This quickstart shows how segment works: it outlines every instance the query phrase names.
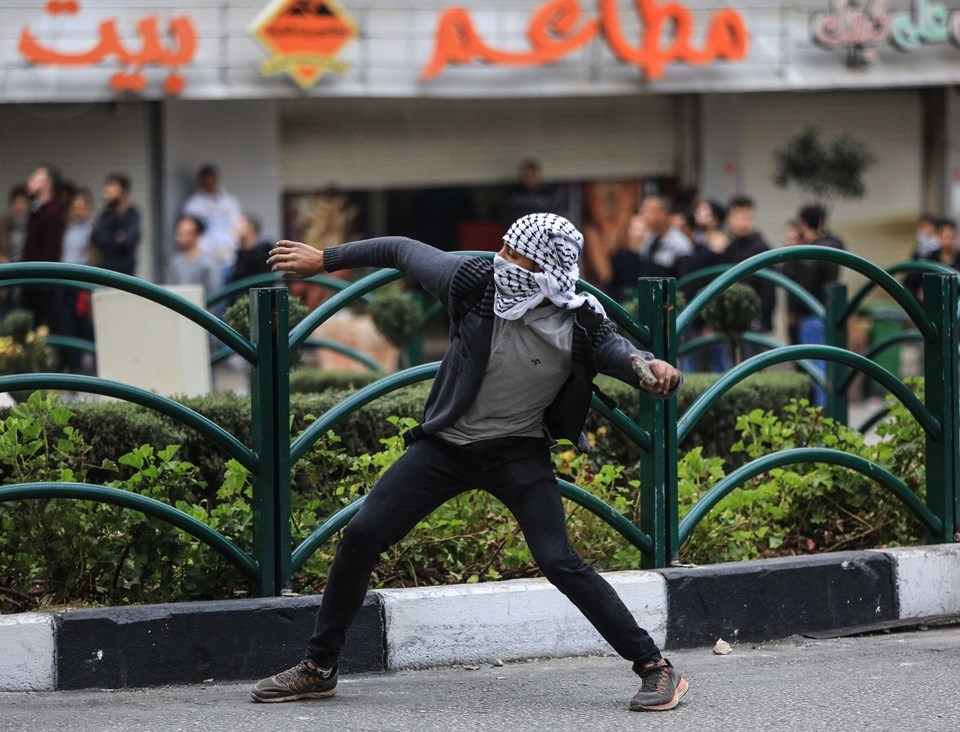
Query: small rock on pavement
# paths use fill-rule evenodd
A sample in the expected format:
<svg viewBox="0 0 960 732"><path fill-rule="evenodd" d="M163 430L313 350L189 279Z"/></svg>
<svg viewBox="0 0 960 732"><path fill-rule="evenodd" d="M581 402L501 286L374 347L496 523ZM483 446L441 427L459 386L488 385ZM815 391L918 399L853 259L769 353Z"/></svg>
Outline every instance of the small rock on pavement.
<svg viewBox="0 0 960 732"><path fill-rule="evenodd" d="M713 653L716 655L727 655L732 652L732 648L729 643L722 639L718 639L713 649Z"/></svg>

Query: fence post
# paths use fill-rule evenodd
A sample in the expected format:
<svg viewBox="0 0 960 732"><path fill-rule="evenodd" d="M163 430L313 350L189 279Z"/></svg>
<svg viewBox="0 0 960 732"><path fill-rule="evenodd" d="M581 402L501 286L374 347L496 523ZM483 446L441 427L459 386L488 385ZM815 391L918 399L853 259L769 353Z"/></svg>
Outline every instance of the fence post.
<svg viewBox="0 0 960 732"><path fill-rule="evenodd" d="M640 426L649 432L652 438L651 453L642 455L640 464L641 492L640 528L651 537L653 544L653 557L644 557L644 566L648 568L664 567L677 559L679 550L678 531L677 463L678 452L676 399L659 400L640 396ZM676 281L672 279L641 278L638 283L638 303L640 319L649 326L651 334L650 350L657 358L676 365L678 353L676 326Z"/></svg>
<svg viewBox="0 0 960 732"><path fill-rule="evenodd" d="M250 308L251 339L256 348L258 359L251 372L251 433L253 448L259 458L259 471L255 478L253 490L253 533L254 555L260 570L259 595L264 596L279 595L281 591L291 587L290 474L289 383L289 309L288 292L285 287L251 289Z"/></svg>
<svg viewBox="0 0 960 732"><path fill-rule="evenodd" d="M944 522L940 536L930 537L931 543L945 543L960 540L955 533L958 522L956 481L960 475L958 471L958 428L960 424L960 359L958 355L958 279L954 276L928 274L923 277L923 306L937 327L940 336L937 342L924 341L925 405L941 424L941 439L933 439L928 433L926 441L926 499L928 507Z"/></svg>
<svg viewBox="0 0 960 732"><path fill-rule="evenodd" d="M825 315L825 344L846 350L848 344L847 321L838 322L839 315L845 312L847 301L847 285L840 283L836 283L828 287L828 298ZM849 399L848 388L841 394L836 387L841 383L847 369L842 364L832 361L825 361L825 383L824 387L825 401L825 416L833 419L836 423L846 425L848 420Z"/></svg>

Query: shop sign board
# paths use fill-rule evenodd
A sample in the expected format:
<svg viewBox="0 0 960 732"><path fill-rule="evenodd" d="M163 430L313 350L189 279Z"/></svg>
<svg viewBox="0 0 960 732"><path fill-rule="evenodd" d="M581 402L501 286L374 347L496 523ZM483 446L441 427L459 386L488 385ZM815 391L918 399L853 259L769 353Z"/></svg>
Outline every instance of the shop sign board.
<svg viewBox="0 0 960 732"><path fill-rule="evenodd" d="M740 61L748 54L749 38L745 21L737 11L729 8L719 9L710 17L704 40L698 48L694 41L695 23L693 12L681 3L652 0L635 0L634 9L643 29L638 43L634 44L624 34L617 0L599 0L597 16L585 17L580 0L549 0L532 13L527 33L531 50L523 52L507 52L487 44L475 28L470 11L460 7L444 10L439 19L434 56L420 76L425 80L433 79L449 65L481 61L494 65L517 66L541 66L555 62L577 49L602 36L622 62L638 67L647 80L662 79L666 65L673 63L703 66L718 60Z"/></svg>
<svg viewBox="0 0 960 732"><path fill-rule="evenodd" d="M921 47L948 43L960 48L960 10L950 9L937 0L911 0L906 10L890 10L887 0L832 0L829 11L813 15L811 23L812 38L817 45L827 50L847 50L848 65L860 66L877 61L877 48L888 45L902 52L911 52Z"/></svg>
<svg viewBox="0 0 960 732"><path fill-rule="evenodd" d="M287 72L303 90L312 87L327 70L344 74L350 65L336 58L342 48L357 35L357 29L348 15L333 0L276 0L262 11L251 26L251 33L272 56L260 66L264 77Z"/></svg>
<svg viewBox="0 0 960 732"><path fill-rule="evenodd" d="M960 0L778 0L772 3L737 3L730 0L521 0L496 4L473 0L206 0L33 0L14 6L0 2L0 26L12 31L0 37L0 102L103 100L127 95L208 99L286 97L299 93L338 96L456 97L523 96L532 93L552 95L719 92L944 84L960 84L960 65L950 62L960 44ZM845 54L852 71L840 74L824 59L823 49ZM858 67L884 67L868 78Z"/></svg>

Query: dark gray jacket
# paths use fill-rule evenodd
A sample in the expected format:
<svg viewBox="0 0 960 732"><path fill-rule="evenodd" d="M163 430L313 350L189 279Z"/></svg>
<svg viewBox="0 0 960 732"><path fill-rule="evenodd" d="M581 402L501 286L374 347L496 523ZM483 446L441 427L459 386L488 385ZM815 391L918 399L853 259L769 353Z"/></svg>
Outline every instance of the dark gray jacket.
<svg viewBox="0 0 960 732"><path fill-rule="evenodd" d="M445 305L451 320L451 344L443 358L426 403L423 421L413 437L432 434L455 423L475 400L489 360L493 326L494 286L492 282L492 262L488 259L450 254L418 241L402 237L385 237L355 242L324 250L324 263L328 271L366 266L394 268L413 276L425 290ZM648 360L654 355L639 350L617 333L614 324L588 307L576 310L572 352L573 372L545 413L546 427L554 439L567 438L583 451L589 448L582 430L591 403L593 378L599 373L607 374L639 388L638 378L632 368L630 356L635 353ZM679 385L667 398L675 394Z"/></svg>

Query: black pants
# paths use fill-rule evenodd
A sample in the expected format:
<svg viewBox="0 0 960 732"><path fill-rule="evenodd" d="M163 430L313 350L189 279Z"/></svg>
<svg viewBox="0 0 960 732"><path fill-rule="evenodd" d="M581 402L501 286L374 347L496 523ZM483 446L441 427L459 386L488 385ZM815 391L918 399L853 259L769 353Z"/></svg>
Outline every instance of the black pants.
<svg viewBox="0 0 960 732"><path fill-rule="evenodd" d="M443 503L470 488L484 489L503 503L516 518L536 562L547 579L569 598L618 654L633 662L635 672L646 662L660 659L660 652L650 636L637 623L611 585L591 567L585 564L569 544L562 502L545 440L537 438L502 438L458 447L430 437L417 441L383 474L345 530L331 568L306 655L325 669L337 662L348 628L363 603L372 572L382 552L405 536L416 524Z"/></svg>

